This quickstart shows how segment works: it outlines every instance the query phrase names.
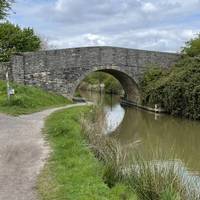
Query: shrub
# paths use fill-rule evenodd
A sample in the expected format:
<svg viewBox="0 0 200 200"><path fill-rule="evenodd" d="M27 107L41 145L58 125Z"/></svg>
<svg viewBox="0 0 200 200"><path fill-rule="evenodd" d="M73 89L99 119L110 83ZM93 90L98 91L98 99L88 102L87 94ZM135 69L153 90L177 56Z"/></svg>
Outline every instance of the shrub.
<svg viewBox="0 0 200 200"><path fill-rule="evenodd" d="M188 58L190 57L185 57L178 62L175 66L168 70L164 70L155 68L151 68L146 71L140 82L142 93L142 103L148 105L160 104L167 112L173 115L181 116L193 119L200 120L200 94L199 90L200 86L200 57Z"/></svg>

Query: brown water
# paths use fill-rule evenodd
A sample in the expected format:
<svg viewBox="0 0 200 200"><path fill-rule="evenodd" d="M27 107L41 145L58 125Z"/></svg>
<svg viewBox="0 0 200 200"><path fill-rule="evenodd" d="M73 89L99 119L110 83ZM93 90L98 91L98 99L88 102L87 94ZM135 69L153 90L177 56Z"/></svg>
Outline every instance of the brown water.
<svg viewBox="0 0 200 200"><path fill-rule="evenodd" d="M106 115L106 119L108 126L107 130L107 134L108 134L119 139L120 143L131 152L131 148L127 148L131 146L137 142L137 148L142 154L150 159L152 159L148 157L154 152L160 151L159 155L163 160L163 155L168 158L174 158L178 159L182 161L185 167L190 171L196 172L200 173L200 122L196 121L192 121L178 118L167 115L161 114L156 114L145 111L132 107L123 107L120 105L119 96L101 95L96 93L86 92L80 91L81 95L90 100L103 104Z"/></svg>

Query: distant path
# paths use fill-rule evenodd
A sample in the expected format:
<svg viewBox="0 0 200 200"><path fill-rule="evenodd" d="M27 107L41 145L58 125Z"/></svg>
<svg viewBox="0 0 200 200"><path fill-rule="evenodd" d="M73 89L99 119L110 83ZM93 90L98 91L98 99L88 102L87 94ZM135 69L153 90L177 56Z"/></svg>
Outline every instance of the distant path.
<svg viewBox="0 0 200 200"><path fill-rule="evenodd" d="M27 115L23 115L18 117L9 116L4 114L0 114L0 200L36 200L37 196L36 189L35 190L37 176L44 165L46 159L47 159L49 151L48 145L45 142L41 129L43 128L45 119L46 117L55 111L67 108L75 107L79 106L86 105L85 103L80 103L52 109L51 109L40 112Z"/></svg>

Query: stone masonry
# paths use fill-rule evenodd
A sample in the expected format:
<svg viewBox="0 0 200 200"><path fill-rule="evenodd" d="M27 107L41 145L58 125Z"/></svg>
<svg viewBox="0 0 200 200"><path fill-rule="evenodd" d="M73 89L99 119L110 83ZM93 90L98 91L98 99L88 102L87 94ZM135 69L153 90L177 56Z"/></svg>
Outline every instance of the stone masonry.
<svg viewBox="0 0 200 200"><path fill-rule="evenodd" d="M70 97L72 97L76 89L82 80L90 73L96 71L102 71L111 74L119 80L123 87L129 100L136 100L138 93L138 88L137 84L140 76L141 76L145 69L152 65L167 68L173 65L178 60L180 56L179 54L159 52L112 47L83 47L81 48L71 48L67 49L43 51L24 53L20 55L13 56L11 61L12 77L14 81L29 85L35 85L51 91L63 94L66 94Z"/></svg>

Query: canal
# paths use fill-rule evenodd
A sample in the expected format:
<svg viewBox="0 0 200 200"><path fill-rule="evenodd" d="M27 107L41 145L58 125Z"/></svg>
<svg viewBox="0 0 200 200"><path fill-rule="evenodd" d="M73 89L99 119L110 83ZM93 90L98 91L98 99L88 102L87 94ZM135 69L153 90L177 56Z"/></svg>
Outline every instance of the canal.
<svg viewBox="0 0 200 200"><path fill-rule="evenodd" d="M101 95L97 93L92 92L80 91L81 96L87 99L102 105L105 113L106 119L106 132L109 136L117 138L124 148L127 148L127 152L133 150L132 147L138 151L147 159L157 159L175 159L180 160L189 171L199 175L200 169L200 122L184 119L178 118L163 114L157 114L149 112L133 107L122 107L120 104L120 96L111 95ZM153 154L156 152L156 155Z"/></svg>

